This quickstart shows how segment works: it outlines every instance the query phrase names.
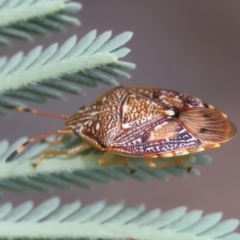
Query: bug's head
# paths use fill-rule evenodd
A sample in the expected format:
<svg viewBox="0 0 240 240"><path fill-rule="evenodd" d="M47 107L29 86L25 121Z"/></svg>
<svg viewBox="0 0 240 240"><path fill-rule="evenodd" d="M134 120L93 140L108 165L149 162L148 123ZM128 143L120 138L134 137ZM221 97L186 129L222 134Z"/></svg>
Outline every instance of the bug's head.
<svg viewBox="0 0 240 240"><path fill-rule="evenodd" d="M78 111L71 115L69 117L65 122L66 129L72 130L75 135L79 136L81 132L85 125L87 125L92 116L91 114L91 110L89 107L81 106Z"/></svg>
<svg viewBox="0 0 240 240"><path fill-rule="evenodd" d="M205 145L217 144L225 142L231 139L236 133L236 128L234 124L228 119L226 115L213 108L190 108L185 111L181 112L179 117L181 121L187 129Z"/></svg>

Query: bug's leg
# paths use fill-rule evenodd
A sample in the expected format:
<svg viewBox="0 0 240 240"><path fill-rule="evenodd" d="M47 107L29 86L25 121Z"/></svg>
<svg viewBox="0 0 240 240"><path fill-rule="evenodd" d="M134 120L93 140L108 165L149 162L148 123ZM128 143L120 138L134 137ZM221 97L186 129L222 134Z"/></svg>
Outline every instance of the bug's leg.
<svg viewBox="0 0 240 240"><path fill-rule="evenodd" d="M119 156L109 151L104 152L98 161L98 163L99 165L104 167L109 166L120 164L122 164L126 166L130 171L132 173L134 173L136 170L133 168L131 166L128 161L128 160L121 156Z"/></svg>
<svg viewBox="0 0 240 240"><path fill-rule="evenodd" d="M50 150L46 150L31 164L35 167L43 160L48 156L53 155L74 155L87 149L91 147L86 143L84 142L81 143L67 150L54 150L48 149Z"/></svg>
<svg viewBox="0 0 240 240"><path fill-rule="evenodd" d="M72 134L72 131L70 130L54 130L40 135L35 137L31 138L27 141L21 145L13 152L7 157L6 162L10 162L14 160L18 155L26 149L28 145L42 139L46 138L48 136L56 134L64 134L62 135L68 134Z"/></svg>
<svg viewBox="0 0 240 240"><path fill-rule="evenodd" d="M155 163L152 158L143 158L144 162L151 168L155 169L156 168L161 168L173 166L179 166L184 168L189 172L191 169L191 167L186 166L186 164L180 159L175 159L171 161L159 163Z"/></svg>
<svg viewBox="0 0 240 240"><path fill-rule="evenodd" d="M63 139L66 134L61 134L59 135L58 135L55 139L51 141L44 139L40 142L45 143L46 143L50 145L57 145L61 143Z"/></svg>

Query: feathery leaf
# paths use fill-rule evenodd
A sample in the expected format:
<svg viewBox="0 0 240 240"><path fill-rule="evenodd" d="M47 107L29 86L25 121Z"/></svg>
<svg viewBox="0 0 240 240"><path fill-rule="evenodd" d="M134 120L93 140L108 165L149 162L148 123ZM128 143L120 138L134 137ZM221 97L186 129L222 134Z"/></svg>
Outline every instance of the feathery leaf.
<svg viewBox="0 0 240 240"><path fill-rule="evenodd" d="M111 85L119 85L114 77L118 76L130 78L130 75L123 70L135 68L134 64L121 61L117 59L124 57L130 50L122 46L132 37L132 32L125 32L111 39L111 30L97 36L96 30L91 31L78 41L76 35L70 38L60 46L55 42L43 51L41 46L36 47L25 55L21 52L17 53L9 59L5 57L0 58L0 105L24 105L20 102L15 102L15 99L20 99L42 103L46 102L48 98L62 98L62 91L70 93L77 94L82 92L81 88L77 87L76 84L92 86L96 86L99 81ZM4 110L0 112L4 115Z"/></svg>
<svg viewBox="0 0 240 240"><path fill-rule="evenodd" d="M0 142L0 166L1 170L0 175L0 188L8 189L14 191L25 191L29 189L34 189L42 191L47 191L50 186L61 188L67 188L72 184L82 187L87 188L91 187L92 182L107 183L112 180L122 181L128 177L132 178L138 181L146 181L150 175L151 176L163 180L167 180L169 174L179 177L183 177L187 175L186 169L177 166L159 169L151 169L143 163L143 161L139 158L129 158L129 161L132 166L138 170L134 173L130 173L129 169L122 165L117 165L109 167L100 167L97 162L103 152L92 149L80 154L72 156L64 156L52 157L44 160L35 168L31 165L31 161L37 158L49 145L45 143L40 143L35 145L21 155L20 155L18 160L12 163L5 163L5 160L19 145L28 139L25 137L19 139L11 145L5 140ZM198 154L196 155L188 155L181 158L185 161L195 165L210 163L211 159L207 156ZM67 137L60 146L50 148L65 150L80 143L79 139L75 137L71 139ZM194 167L190 172L196 175L199 175L199 171ZM166 161L166 159L158 160L155 161Z"/></svg>
<svg viewBox="0 0 240 240"><path fill-rule="evenodd" d="M19 38L24 40L33 41L32 33L45 34L49 32L49 30L63 30L65 24L69 24L79 26L80 22L77 18L67 15L70 13L76 12L82 8L82 4L75 2L70 2L67 0L53 0L49 1L45 0L39 1L23 1L9 0L5 0L1 2L0 9L0 45L7 45L11 44L9 37Z"/></svg>
<svg viewBox="0 0 240 240"><path fill-rule="evenodd" d="M34 208L33 201L27 201L13 208L12 203L7 203L0 205L0 239L39 239L41 238L52 239L116 239L157 240L162 239L166 240L170 239L179 240L211 240L215 239L230 240L240 240L240 234L232 231L235 231L239 224L239 220L235 219L231 219L220 222L222 217L222 213L214 213L202 216L203 211L195 210L188 212L186 207L180 207L161 213L161 209L156 209L146 212L144 204L134 207L124 208L124 202L122 201L112 205L107 205L106 201L99 201L81 208L80 200L60 207L60 200L57 196L46 201ZM165 225L160 225L154 223L161 222L165 218Z"/></svg>

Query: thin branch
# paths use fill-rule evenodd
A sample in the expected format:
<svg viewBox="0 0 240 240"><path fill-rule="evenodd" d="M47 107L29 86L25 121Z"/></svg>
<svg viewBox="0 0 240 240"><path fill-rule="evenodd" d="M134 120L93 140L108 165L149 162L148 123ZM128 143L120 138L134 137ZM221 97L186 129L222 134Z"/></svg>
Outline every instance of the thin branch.
<svg viewBox="0 0 240 240"><path fill-rule="evenodd" d="M51 186L62 188L66 188L73 184L82 187L87 188L91 187L92 182L105 183L105 184L112 180L121 181L129 177L138 181L146 181L150 176L162 180L167 180L169 174L178 177L183 177L188 174L186 169L177 166L159 169L151 169L143 163L143 161L139 158L128 158L130 163L137 171L133 174L124 165L115 165L111 167L101 167L97 164L102 152L91 149L81 154L73 156L52 157L44 160L35 168L32 166L31 161L35 160L49 146L44 143L37 144L23 153L18 160L12 163L5 163L6 158L21 144L26 141L26 138L19 139L11 145L5 140L0 143L0 188L2 188L14 191L25 191L32 188L33 189L44 191L48 191ZM211 158L204 155L199 154L195 155L187 155L182 158L185 162L195 166L211 162ZM66 138L64 142L58 147L53 148L64 150L80 143L81 140L74 138L72 139ZM195 175L199 175L199 171L194 167L190 172ZM166 159L156 159L156 161L166 161Z"/></svg>
<svg viewBox="0 0 240 240"><path fill-rule="evenodd" d="M111 31L107 31L97 36L96 30L92 30L81 39L79 41L75 35L70 38L60 46L58 48L58 43L54 43L44 50L39 46L35 48L25 55L21 52L17 53L9 59L5 57L0 58L0 106L8 105L17 106L24 104L14 99L22 99L41 103L46 102L48 98L63 98L62 91L75 94L83 92L77 85L97 86L98 82L116 86L119 82L113 77L118 76L130 78L130 74L124 71L126 69L131 69L135 68L135 64L117 60L126 56L131 50L122 46L132 38L132 32L124 32L111 39ZM4 110L0 113L4 114Z"/></svg>
<svg viewBox="0 0 240 240"><path fill-rule="evenodd" d="M26 239L37 239L41 238L52 239L116 239L157 240L161 239L168 240L211 240L215 239L230 240L240 240L240 233L233 233L239 225L239 220L235 219L231 219L220 222L222 218L222 212L214 213L202 216L203 211L199 210L194 210L187 212L187 207L180 207L161 213L161 209L156 209L146 212L144 204L128 208L124 208L124 204L122 201L112 205L107 205L105 201L101 201L82 207L79 201L61 206L59 197L55 197L46 201L34 208L32 201L25 202L13 208L11 203L7 203L0 205L0 238L13 239L11 238Z"/></svg>
<svg viewBox="0 0 240 240"><path fill-rule="evenodd" d="M81 3L66 1L68 0L34 1L27 1L5 0L0 3L0 44L6 45L11 44L9 37L19 38L31 41L33 40L32 33L42 34L46 34L50 30L63 30L65 24L69 24L79 26L80 22L77 18L70 16L69 17L69 13L75 12L81 9L82 7Z"/></svg>

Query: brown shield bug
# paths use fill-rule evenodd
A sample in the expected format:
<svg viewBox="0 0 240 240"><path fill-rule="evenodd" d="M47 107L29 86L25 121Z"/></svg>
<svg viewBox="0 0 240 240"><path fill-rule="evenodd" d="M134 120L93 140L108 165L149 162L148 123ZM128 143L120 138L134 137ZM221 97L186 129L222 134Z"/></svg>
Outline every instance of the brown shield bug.
<svg viewBox="0 0 240 240"><path fill-rule="evenodd" d="M142 157L145 162L149 167L154 168L172 166L179 166L186 167L181 158L163 163L155 163L154 158L163 158L176 156L180 156L201 151L205 149L219 147L221 143L225 142L232 138L236 132L236 128L230 121L225 114L219 111L212 106L205 103L199 99L175 91L155 88L118 86L102 95L89 106L80 108L77 112L69 116L43 112L38 110L19 107L14 107L17 111L26 112L65 119L65 129L52 131L32 138L17 148L5 161L10 162L31 143L44 138L50 135L57 134L57 138L49 144L59 144L65 134L74 134L81 137L84 141L78 145L66 151L48 150L44 151L40 157L32 164L35 166L43 159L49 155L76 154L90 147L97 149L104 152L97 163L102 166L108 166L116 164L123 164L131 169L129 162L124 156L135 157ZM116 154L122 156L121 158L112 159L112 154Z"/></svg>

